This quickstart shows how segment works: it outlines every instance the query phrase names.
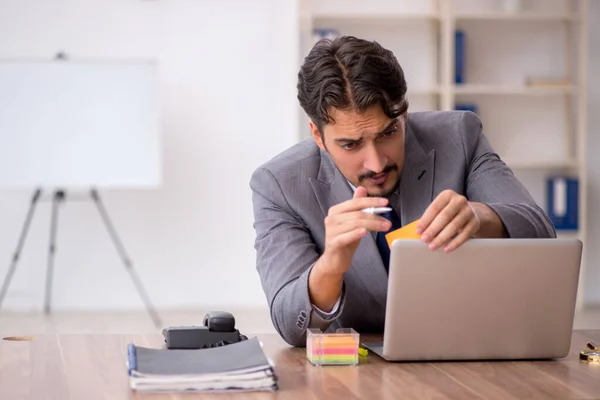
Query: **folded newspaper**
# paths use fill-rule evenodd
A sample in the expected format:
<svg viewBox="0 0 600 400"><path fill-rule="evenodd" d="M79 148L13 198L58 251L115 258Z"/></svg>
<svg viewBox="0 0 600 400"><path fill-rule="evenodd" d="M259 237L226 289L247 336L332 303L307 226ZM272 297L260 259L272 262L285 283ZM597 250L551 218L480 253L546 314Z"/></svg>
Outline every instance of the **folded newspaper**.
<svg viewBox="0 0 600 400"><path fill-rule="evenodd" d="M205 392L228 391L278 391L277 379L272 364L265 355L260 342L256 337L216 348L183 350L175 349L152 349L129 344L128 351L128 367L131 388L140 392Z"/></svg>

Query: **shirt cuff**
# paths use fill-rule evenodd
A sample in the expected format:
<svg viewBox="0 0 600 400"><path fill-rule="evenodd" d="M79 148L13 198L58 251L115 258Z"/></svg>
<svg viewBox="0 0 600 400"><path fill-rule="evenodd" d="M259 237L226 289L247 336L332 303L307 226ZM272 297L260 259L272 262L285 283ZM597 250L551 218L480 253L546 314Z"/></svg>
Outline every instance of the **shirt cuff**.
<svg viewBox="0 0 600 400"><path fill-rule="evenodd" d="M313 309L318 313L320 317L326 320L332 319L336 314L338 311L341 299L341 294L340 296L334 305L331 311L330 312L326 312L317 307L316 305L312 304Z"/></svg>

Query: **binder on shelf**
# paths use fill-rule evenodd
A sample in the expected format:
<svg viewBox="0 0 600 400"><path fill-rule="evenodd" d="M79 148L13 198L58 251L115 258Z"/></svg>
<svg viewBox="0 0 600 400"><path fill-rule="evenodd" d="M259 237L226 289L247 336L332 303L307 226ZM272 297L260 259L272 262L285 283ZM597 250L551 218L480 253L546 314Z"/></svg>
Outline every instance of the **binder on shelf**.
<svg viewBox="0 0 600 400"><path fill-rule="evenodd" d="M470 111L476 114L478 113L478 108L476 104L470 103L459 103L455 105L455 110L468 111Z"/></svg>
<svg viewBox="0 0 600 400"><path fill-rule="evenodd" d="M340 32L336 29L324 29L314 28L312 36L313 44L316 44L319 40L324 39L328 39L332 40L340 36Z"/></svg>
<svg viewBox="0 0 600 400"><path fill-rule="evenodd" d="M548 178L547 183L547 212L556 230L578 230L578 179L565 176L556 176Z"/></svg>
<svg viewBox="0 0 600 400"><path fill-rule="evenodd" d="M465 65L465 36L464 32L460 30L456 30L455 33L455 84L462 84L466 81L464 79Z"/></svg>

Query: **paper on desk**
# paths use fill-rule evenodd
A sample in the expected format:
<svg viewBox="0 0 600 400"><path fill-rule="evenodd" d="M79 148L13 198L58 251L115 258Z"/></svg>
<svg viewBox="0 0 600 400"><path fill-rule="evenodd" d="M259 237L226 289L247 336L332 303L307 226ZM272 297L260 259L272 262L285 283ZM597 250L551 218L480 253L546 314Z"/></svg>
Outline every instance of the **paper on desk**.
<svg viewBox="0 0 600 400"><path fill-rule="evenodd" d="M128 362L131 388L140 392L206 392L229 391L278 391L277 377L272 364L263 351L261 344L255 336L249 339L219 347L204 349L179 349L173 350L148 348L132 344L128 345Z"/></svg>
<svg viewBox="0 0 600 400"><path fill-rule="evenodd" d="M421 235L417 234L416 229L417 223L418 225L419 220L415 220L415 221L398 229L386 234L386 240L390 248L391 248L394 240L401 239L420 239Z"/></svg>

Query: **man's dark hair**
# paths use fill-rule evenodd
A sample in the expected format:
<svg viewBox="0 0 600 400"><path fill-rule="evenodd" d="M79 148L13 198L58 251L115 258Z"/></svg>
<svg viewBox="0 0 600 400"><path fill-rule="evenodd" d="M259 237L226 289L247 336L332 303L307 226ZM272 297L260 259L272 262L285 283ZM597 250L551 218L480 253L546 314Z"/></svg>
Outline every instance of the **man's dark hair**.
<svg viewBox="0 0 600 400"><path fill-rule="evenodd" d="M377 43L350 36L342 36L333 40L322 39L315 45L305 59L298 75L298 99L303 109L323 135L323 125L334 121L328 111L331 107L342 110L352 110L363 112L371 106L380 105L388 118L395 118L407 111L408 103L405 97L407 89L404 73L394 54Z"/></svg>

